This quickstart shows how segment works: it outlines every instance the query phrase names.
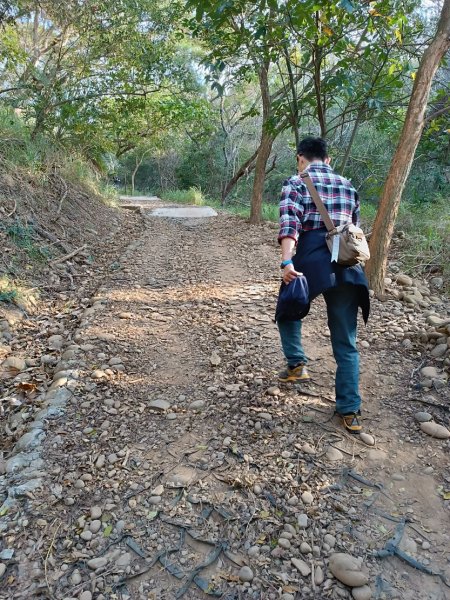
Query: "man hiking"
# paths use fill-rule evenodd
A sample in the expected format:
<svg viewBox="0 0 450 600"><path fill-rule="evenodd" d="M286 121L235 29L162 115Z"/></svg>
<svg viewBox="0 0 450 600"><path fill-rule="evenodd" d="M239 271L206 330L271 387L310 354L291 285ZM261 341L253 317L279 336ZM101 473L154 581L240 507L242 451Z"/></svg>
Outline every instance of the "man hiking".
<svg viewBox="0 0 450 600"><path fill-rule="evenodd" d="M327 230L300 174L306 169L336 227L350 222L359 226L359 203L358 194L350 182L332 170L325 139L308 137L301 141L297 150L297 160L298 174L291 177L284 182L280 202L280 230L278 239L282 249L282 279L287 285L302 273L307 279L311 301L322 293L326 303L333 352L337 367L335 383L336 409L346 430L352 433L360 433L361 399L359 392L359 355L356 345L358 307L362 308L363 318L367 323L370 307L367 279L361 266L345 267L331 261L331 255L326 243ZM281 382L301 382L310 379L306 366L307 362L301 339L302 320L277 320L284 354L287 361L287 369L278 375Z"/></svg>

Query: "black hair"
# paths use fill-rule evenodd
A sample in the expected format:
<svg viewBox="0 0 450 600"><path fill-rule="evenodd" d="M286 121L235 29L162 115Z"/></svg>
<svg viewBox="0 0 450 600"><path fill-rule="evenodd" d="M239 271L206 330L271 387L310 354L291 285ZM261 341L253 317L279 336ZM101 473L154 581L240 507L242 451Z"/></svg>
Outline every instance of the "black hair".
<svg viewBox="0 0 450 600"><path fill-rule="evenodd" d="M297 154L305 157L309 161L316 159L325 160L328 156L327 143L325 139L318 137L306 137L300 141L297 150Z"/></svg>

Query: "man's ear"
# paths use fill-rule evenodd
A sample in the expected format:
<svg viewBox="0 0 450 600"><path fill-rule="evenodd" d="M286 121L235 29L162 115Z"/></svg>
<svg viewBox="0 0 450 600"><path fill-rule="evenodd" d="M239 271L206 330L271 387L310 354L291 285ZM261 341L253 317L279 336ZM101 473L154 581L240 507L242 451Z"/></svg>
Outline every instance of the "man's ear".
<svg viewBox="0 0 450 600"><path fill-rule="evenodd" d="M330 165L331 161L331 157L327 157L326 159L325 157L325 161L324 159L325 164Z"/></svg>

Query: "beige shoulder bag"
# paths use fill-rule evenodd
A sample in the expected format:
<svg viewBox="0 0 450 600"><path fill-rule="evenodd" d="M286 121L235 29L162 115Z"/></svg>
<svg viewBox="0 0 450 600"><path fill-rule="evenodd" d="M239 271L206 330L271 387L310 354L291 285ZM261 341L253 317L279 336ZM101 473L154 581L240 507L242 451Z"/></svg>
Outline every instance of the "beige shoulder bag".
<svg viewBox="0 0 450 600"><path fill-rule="evenodd" d="M331 253L331 262L346 266L352 266L363 263L370 258L370 253L367 241L364 232L358 227L350 223L342 225L336 227L331 219L327 210L308 172L304 171L300 176L305 183L308 189L312 199L317 208L328 231L326 238L327 245Z"/></svg>

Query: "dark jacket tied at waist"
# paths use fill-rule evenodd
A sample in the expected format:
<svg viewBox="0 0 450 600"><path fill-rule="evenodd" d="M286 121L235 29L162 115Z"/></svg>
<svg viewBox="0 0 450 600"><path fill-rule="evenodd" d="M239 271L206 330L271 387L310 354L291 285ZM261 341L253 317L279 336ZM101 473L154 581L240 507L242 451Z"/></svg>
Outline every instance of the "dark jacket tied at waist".
<svg viewBox="0 0 450 600"><path fill-rule="evenodd" d="M358 285L358 299L364 321L366 324L370 311L370 304L368 283L363 269L360 265L349 267L342 266L331 262L331 256L325 240L327 232L325 228L302 232L299 236L296 253L293 259L295 270L304 274L308 282L310 301L329 289L346 284Z"/></svg>

